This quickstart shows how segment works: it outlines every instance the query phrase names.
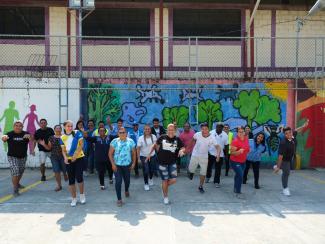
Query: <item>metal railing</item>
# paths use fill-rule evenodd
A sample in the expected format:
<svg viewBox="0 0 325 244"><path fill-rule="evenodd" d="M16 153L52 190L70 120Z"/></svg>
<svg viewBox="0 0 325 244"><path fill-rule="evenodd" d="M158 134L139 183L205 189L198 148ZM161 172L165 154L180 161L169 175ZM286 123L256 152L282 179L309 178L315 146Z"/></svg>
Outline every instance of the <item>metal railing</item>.
<svg viewBox="0 0 325 244"><path fill-rule="evenodd" d="M325 71L325 37L277 38L255 37L252 46L250 38L218 37L89 37L84 36L82 42L82 66L80 66L79 57L81 48L79 44L79 37L73 36L8 36L0 35L0 77L26 77L47 78L64 77L79 78L82 71L82 77L89 78L151 78L182 79L215 78L230 79L295 78L315 78L324 77ZM160 52L160 44L163 48L163 53Z"/></svg>

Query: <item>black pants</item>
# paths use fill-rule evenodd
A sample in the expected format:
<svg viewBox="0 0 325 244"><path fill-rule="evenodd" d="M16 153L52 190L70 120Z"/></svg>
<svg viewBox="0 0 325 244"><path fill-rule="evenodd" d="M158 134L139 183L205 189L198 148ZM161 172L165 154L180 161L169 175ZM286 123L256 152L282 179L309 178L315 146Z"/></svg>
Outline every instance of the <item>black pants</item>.
<svg viewBox="0 0 325 244"><path fill-rule="evenodd" d="M227 157L226 155L224 159L225 163L225 176L229 176L228 175L230 168L230 155L227 155Z"/></svg>
<svg viewBox="0 0 325 244"><path fill-rule="evenodd" d="M117 198L119 200L123 199L122 198L121 194L122 186L122 181L124 181L125 187L125 192L127 192L129 191L130 181L130 165L126 166L118 166L117 164L117 170L118 171L114 172L115 176L115 186Z"/></svg>
<svg viewBox="0 0 325 244"><path fill-rule="evenodd" d="M138 176L139 174L139 168L138 155L136 155L136 159L134 169L135 175Z"/></svg>
<svg viewBox="0 0 325 244"><path fill-rule="evenodd" d="M109 178L111 181L113 174L113 172L111 164L109 160L105 161L96 161L97 170L98 174L99 181L101 186L104 186L104 179L106 171L107 169L109 174Z"/></svg>
<svg viewBox="0 0 325 244"><path fill-rule="evenodd" d="M212 174L212 169L214 164L215 166L215 172L214 179L214 183L216 183L220 184L220 180L221 170L223 162L223 158L219 158L221 159L217 162L216 161L216 157L210 154L209 153L208 160L207 174L206 176L207 178L211 178Z"/></svg>
<svg viewBox="0 0 325 244"><path fill-rule="evenodd" d="M78 158L75 162L71 162L69 159L69 164L66 165L66 168L68 176L69 181L69 185L74 185L76 180L77 180L78 183L82 183L83 181L83 176L84 162L84 158Z"/></svg>
<svg viewBox="0 0 325 244"><path fill-rule="evenodd" d="M246 183L247 181L247 177L250 167L250 165L252 165L254 176L254 182L255 186L258 186L259 184L259 173L260 163L259 161L255 162L247 160L246 163L246 167L244 173L243 179L243 183Z"/></svg>

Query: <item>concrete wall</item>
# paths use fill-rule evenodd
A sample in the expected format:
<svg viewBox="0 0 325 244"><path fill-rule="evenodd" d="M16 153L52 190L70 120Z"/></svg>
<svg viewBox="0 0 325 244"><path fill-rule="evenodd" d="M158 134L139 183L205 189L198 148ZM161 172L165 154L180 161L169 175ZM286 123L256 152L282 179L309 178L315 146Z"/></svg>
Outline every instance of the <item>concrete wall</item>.
<svg viewBox="0 0 325 244"><path fill-rule="evenodd" d="M13 129L13 121L19 119L24 120L24 129L34 134L33 127L39 128L36 119L46 118L48 121L48 125L52 127L60 122L59 119L60 114L59 103L59 84L58 79L44 79L40 80L25 78L2 78L0 90L0 121L1 135ZM69 113L67 118L66 110L62 108L61 115L61 122L69 118L74 121L77 121L79 117L79 90L74 90L70 89L68 93L68 109ZM4 144L0 142L0 167L7 167L6 154ZM29 156L28 161L28 166L38 166L38 155L34 156ZM69 79L68 88L79 88L79 79ZM62 90L62 103L66 105L66 90ZM36 111L31 114L31 105L35 105ZM66 87L66 81L62 79L62 87ZM14 106L9 110L9 104ZM29 89L27 89L27 84L29 84ZM49 88L47 89L37 89L39 88Z"/></svg>

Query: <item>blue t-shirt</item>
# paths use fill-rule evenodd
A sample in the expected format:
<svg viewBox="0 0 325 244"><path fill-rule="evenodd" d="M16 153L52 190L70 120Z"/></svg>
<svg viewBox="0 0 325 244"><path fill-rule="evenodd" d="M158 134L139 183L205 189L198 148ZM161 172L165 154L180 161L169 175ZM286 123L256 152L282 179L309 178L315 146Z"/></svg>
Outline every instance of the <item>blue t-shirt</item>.
<svg viewBox="0 0 325 244"><path fill-rule="evenodd" d="M250 161L256 162L261 161L262 154L265 152L266 148L263 144L260 144L256 145L256 142L255 144L254 139L249 139L250 149L250 151L248 155L247 156L247 160Z"/></svg>
<svg viewBox="0 0 325 244"><path fill-rule="evenodd" d="M116 165L123 166L127 166L131 164L132 160L132 151L135 147L135 144L133 140L129 138L125 138L127 139L123 141L118 138L116 138L111 142L110 147L111 145L114 149L114 160Z"/></svg>

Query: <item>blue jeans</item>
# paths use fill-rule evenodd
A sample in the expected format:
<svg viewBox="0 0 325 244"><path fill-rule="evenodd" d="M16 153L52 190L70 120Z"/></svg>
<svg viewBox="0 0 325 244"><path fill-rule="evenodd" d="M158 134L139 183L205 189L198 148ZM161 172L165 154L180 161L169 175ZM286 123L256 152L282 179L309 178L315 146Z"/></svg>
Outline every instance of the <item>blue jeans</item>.
<svg viewBox="0 0 325 244"><path fill-rule="evenodd" d="M93 147L89 147L88 150L88 170L91 172L93 172L95 167L94 155L94 151Z"/></svg>
<svg viewBox="0 0 325 244"><path fill-rule="evenodd" d="M145 184L148 184L148 178L152 179L153 175L155 171L156 163L156 156L151 157L151 159L147 162L145 162L146 157L140 156L140 158L142 165L144 181Z"/></svg>
<svg viewBox="0 0 325 244"><path fill-rule="evenodd" d="M246 166L245 163L241 163L235 162L230 160L231 166L235 173L234 182L234 192L237 193L241 193L241 187L243 180L243 178L245 167Z"/></svg>
<svg viewBox="0 0 325 244"><path fill-rule="evenodd" d="M130 181L130 166L132 165L125 166L121 166L117 165L117 170L118 171L114 172L115 178L115 188L117 196L117 199L120 200L122 199L121 194L122 182L124 179L125 188L125 192L127 192L129 191Z"/></svg>

